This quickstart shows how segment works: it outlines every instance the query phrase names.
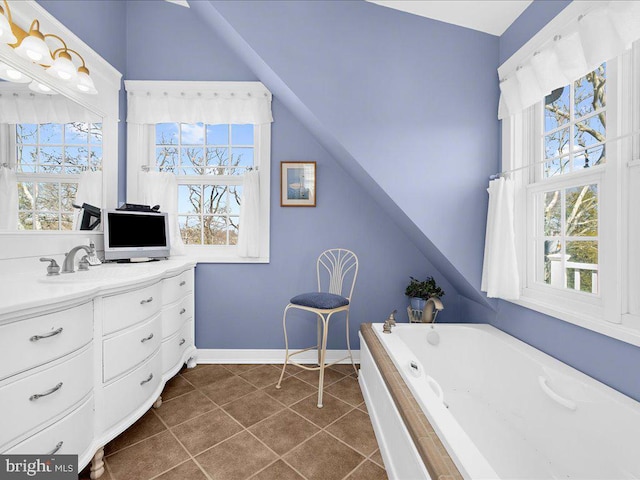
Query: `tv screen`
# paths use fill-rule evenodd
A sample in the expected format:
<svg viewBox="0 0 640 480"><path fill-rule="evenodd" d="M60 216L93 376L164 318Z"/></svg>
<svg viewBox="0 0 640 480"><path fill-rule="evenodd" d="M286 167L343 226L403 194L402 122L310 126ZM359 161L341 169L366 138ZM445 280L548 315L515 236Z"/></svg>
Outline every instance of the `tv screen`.
<svg viewBox="0 0 640 480"><path fill-rule="evenodd" d="M103 216L104 228L105 260L119 260L139 258L161 258L169 256L170 245L168 231L168 218L166 213L155 213L131 211L107 210Z"/></svg>

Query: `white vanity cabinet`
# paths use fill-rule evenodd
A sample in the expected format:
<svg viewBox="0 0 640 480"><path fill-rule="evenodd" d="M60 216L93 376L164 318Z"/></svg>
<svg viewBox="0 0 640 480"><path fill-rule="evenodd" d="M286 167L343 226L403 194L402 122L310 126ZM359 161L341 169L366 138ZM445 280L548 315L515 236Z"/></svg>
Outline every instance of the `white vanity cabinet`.
<svg viewBox="0 0 640 480"><path fill-rule="evenodd" d="M166 382L187 362L195 364L194 325L194 263L169 260L144 266L104 265L96 268L105 273L105 280L81 286L71 286L70 277L47 279L45 284L51 293L50 306L44 301L25 303L23 308L14 301L14 309L2 308L2 287L0 297L0 453L35 454L78 454L80 470L93 458L91 478L98 478L103 472L103 446L135 422L157 401ZM39 288L40 283L23 288ZM42 291L38 298L47 298Z"/></svg>

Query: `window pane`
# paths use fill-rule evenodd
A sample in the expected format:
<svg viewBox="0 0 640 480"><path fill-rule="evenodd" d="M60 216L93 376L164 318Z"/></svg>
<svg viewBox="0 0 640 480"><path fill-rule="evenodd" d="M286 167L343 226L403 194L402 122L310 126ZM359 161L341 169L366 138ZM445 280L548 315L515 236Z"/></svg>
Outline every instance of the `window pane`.
<svg viewBox="0 0 640 480"><path fill-rule="evenodd" d="M606 131L605 127L606 123L606 112L601 112L600 114L589 117L576 123L574 138L574 144L576 148L584 148L606 140Z"/></svg>
<svg viewBox="0 0 640 480"><path fill-rule="evenodd" d="M562 287L564 286L564 282L562 273L562 243L557 240L546 240L544 242L543 257L544 265L542 281L547 284Z"/></svg>
<svg viewBox="0 0 640 480"><path fill-rule="evenodd" d="M228 213L232 215L239 215L240 211L240 207L242 198L242 186L229 186L228 203Z"/></svg>
<svg viewBox="0 0 640 480"><path fill-rule="evenodd" d="M232 137L231 135L232 144L237 145L254 145L254 125L232 125L231 129Z"/></svg>
<svg viewBox="0 0 640 480"><path fill-rule="evenodd" d="M16 124L16 144L25 143L29 143L33 144L37 143L37 136L38 124Z"/></svg>
<svg viewBox="0 0 640 480"><path fill-rule="evenodd" d="M30 230L34 230L33 214L29 212L19 212L19 229Z"/></svg>
<svg viewBox="0 0 640 480"><path fill-rule="evenodd" d="M246 167L251 167L254 165L254 148L240 148L234 147L232 149L231 164L232 166L245 167L245 168L239 168L229 169L231 170L230 174L241 175L245 173L246 171Z"/></svg>
<svg viewBox="0 0 640 480"><path fill-rule="evenodd" d="M542 194L544 217L544 236L556 236L561 235L562 226L561 225L561 198L560 191L553 191L549 192Z"/></svg>
<svg viewBox="0 0 640 480"><path fill-rule="evenodd" d="M239 226L239 217L235 216L229 216L229 245L237 245Z"/></svg>
<svg viewBox="0 0 640 480"><path fill-rule="evenodd" d="M207 141L207 145L229 145L229 124L223 124L221 125L207 125L206 129Z"/></svg>
<svg viewBox="0 0 640 480"><path fill-rule="evenodd" d="M182 214L193 213L201 213L201 209L202 185L178 185L178 212Z"/></svg>
<svg viewBox="0 0 640 480"><path fill-rule="evenodd" d="M30 182L18 182L18 207L20 211L27 210L31 210L35 209L35 201L34 184Z"/></svg>
<svg viewBox="0 0 640 480"><path fill-rule="evenodd" d="M59 219L57 213L41 213L37 215L36 229L41 230L59 230Z"/></svg>
<svg viewBox="0 0 640 480"><path fill-rule="evenodd" d="M560 175L570 172L570 164L569 166L570 158L569 156L564 156L564 157L547 162L543 163L543 178L548 178L553 176Z"/></svg>
<svg viewBox="0 0 640 480"><path fill-rule="evenodd" d="M62 183L60 186L60 210L63 212L69 212L69 213L74 211L73 204L77 190L77 183Z"/></svg>
<svg viewBox="0 0 640 480"><path fill-rule="evenodd" d="M17 150L17 155L16 160L18 165L17 172L35 172L38 155L38 150L36 146L18 145Z"/></svg>
<svg viewBox="0 0 640 480"><path fill-rule="evenodd" d="M161 145L177 145L178 143L179 131L177 123L161 123L156 125L156 144Z"/></svg>
<svg viewBox="0 0 640 480"><path fill-rule="evenodd" d="M598 293L598 241L571 241L567 243L567 261L566 266L567 284L567 288L592 293Z"/></svg>
<svg viewBox="0 0 640 480"><path fill-rule="evenodd" d="M100 123L94 123L96 124L91 124L90 134L89 139L90 143L96 145L102 145L102 137L103 139L102 130L102 124Z"/></svg>
<svg viewBox="0 0 640 480"><path fill-rule="evenodd" d="M178 164L178 149L175 147L156 147L156 164L158 168L158 171L168 171L173 172L175 168Z"/></svg>
<svg viewBox="0 0 640 480"><path fill-rule="evenodd" d="M62 159L62 151L61 147L41 147L39 151L40 154L39 158L40 162L40 166L37 170L44 173L62 173L62 167L61 169Z"/></svg>
<svg viewBox="0 0 640 480"><path fill-rule="evenodd" d="M195 167L202 167L204 164L204 149L199 147L188 147L184 148L181 148L181 159L180 157L181 166L186 168L182 169L183 174L198 174L202 175L206 172L204 168L192 168Z"/></svg>
<svg viewBox="0 0 640 480"><path fill-rule="evenodd" d="M204 187L204 213L227 213L228 205L227 207L228 200L227 196L228 186L216 186L208 185Z"/></svg>
<svg viewBox="0 0 640 480"><path fill-rule="evenodd" d="M204 137L205 131L203 123L191 124L186 124L182 123L184 124L180 124L181 134L181 143L184 145L204 145Z"/></svg>
<svg viewBox="0 0 640 480"><path fill-rule="evenodd" d="M575 98L575 117L579 118L590 114L606 105L606 64L603 64L592 72L574 82Z"/></svg>
<svg viewBox="0 0 640 480"><path fill-rule="evenodd" d="M88 139L90 124L79 122L75 123L69 123L64 125L65 137L65 144L86 144L90 141Z"/></svg>
<svg viewBox="0 0 640 480"><path fill-rule="evenodd" d="M64 149L65 153L65 173L72 174L79 174L88 167L88 151L86 147L67 147Z"/></svg>
<svg viewBox="0 0 640 480"><path fill-rule="evenodd" d="M185 216L179 215L179 221L181 233L182 238L185 244L196 245L201 244L201 222L199 216Z"/></svg>
<svg viewBox="0 0 640 480"><path fill-rule="evenodd" d="M606 162L606 150L605 145L600 145L593 148L589 148L584 151L577 154L574 158L574 170L577 170L594 166L602 164Z"/></svg>
<svg viewBox="0 0 640 480"><path fill-rule="evenodd" d="M555 90L545 98L545 131L549 131L553 130L569 121L570 88L567 86Z"/></svg>
<svg viewBox="0 0 640 480"><path fill-rule="evenodd" d="M59 183L37 183L36 200L35 205L37 210L44 211L58 211L60 206L59 199Z"/></svg>
<svg viewBox="0 0 640 480"><path fill-rule="evenodd" d="M73 228L73 214L66 214L62 213L60 217L60 229L63 230L72 230Z"/></svg>
<svg viewBox="0 0 640 480"><path fill-rule="evenodd" d="M204 224L204 245L227 245L227 220L225 216L213 215L215 216L205 216L203 220Z"/></svg>
<svg viewBox="0 0 640 480"><path fill-rule="evenodd" d="M566 190L566 236L598 236L598 192L597 185L593 184L571 188Z"/></svg>
<svg viewBox="0 0 640 480"><path fill-rule="evenodd" d="M545 156L546 159L554 158L569 153L569 128L565 128L546 136L544 140Z"/></svg>
<svg viewBox="0 0 640 480"><path fill-rule="evenodd" d="M102 154L103 152L102 147L93 146L91 149L89 160L90 167L94 168L99 170L102 164Z"/></svg>
<svg viewBox="0 0 640 480"><path fill-rule="evenodd" d="M54 124L50 123L40 125L40 138L39 140L41 144L55 144L59 145L62 144L62 124Z"/></svg>

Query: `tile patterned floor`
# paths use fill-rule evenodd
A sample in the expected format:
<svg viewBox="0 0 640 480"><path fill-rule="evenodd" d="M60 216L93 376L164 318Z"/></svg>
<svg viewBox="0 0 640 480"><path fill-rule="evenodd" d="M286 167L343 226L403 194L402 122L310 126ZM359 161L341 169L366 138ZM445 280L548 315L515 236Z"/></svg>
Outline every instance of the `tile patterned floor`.
<svg viewBox="0 0 640 480"><path fill-rule="evenodd" d="M162 407L149 410L142 418L105 447L105 480L347 480L375 480L387 478L376 440L356 377L351 366L336 365L325 371L324 408L317 409L317 372L312 372L289 366L280 391L275 388L282 367L277 365L200 365L193 369L184 369L165 386Z"/></svg>

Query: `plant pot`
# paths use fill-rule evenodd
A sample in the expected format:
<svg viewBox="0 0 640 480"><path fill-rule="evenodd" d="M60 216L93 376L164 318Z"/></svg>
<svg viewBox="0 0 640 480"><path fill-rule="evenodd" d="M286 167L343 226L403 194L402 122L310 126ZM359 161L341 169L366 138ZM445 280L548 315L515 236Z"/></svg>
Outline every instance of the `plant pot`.
<svg viewBox="0 0 640 480"><path fill-rule="evenodd" d="M412 309L421 311L425 309L424 308L426 304L426 300L423 299L418 297L410 297L410 304Z"/></svg>

